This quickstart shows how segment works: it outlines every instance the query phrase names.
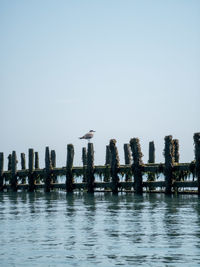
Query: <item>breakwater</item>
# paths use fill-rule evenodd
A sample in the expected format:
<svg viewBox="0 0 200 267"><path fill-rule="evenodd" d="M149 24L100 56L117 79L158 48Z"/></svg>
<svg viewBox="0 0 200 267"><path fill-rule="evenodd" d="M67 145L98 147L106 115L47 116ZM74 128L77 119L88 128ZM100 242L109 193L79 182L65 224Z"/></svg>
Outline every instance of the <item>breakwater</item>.
<svg viewBox="0 0 200 267"><path fill-rule="evenodd" d="M58 189L68 192L72 192L75 190L83 190L92 193L98 190L105 191L110 191L117 194L119 191L132 192L139 194L145 191L150 192L164 192L165 194L178 193L196 193L200 195L200 133L195 133L193 137L194 141L194 160L189 163L179 163L179 141L170 135L165 137L164 155L165 163L155 163L155 146L153 140L149 144L149 159L147 164L143 163L142 158L142 153L140 143L138 138L132 138L129 144L124 144L125 165L120 165L118 151L115 139L111 139L109 145L106 146L106 160L105 165L99 166L94 166L94 148L93 143L88 143L87 148L82 148L82 157L83 167L77 167L73 165L74 155L74 147L71 143L67 145L67 155L66 166L59 168L56 167L56 152L46 147L45 154L45 168L39 169L39 155L31 147L28 154L28 168L26 168L26 161L25 154L21 152L21 169L17 170L17 158L15 150L8 157L8 170L4 170L4 153L0 152L0 191L9 191L26 190L30 192L43 188L45 192ZM65 175L66 179L64 183L59 183L57 177ZM164 178L162 181L156 179L161 173ZM81 177L82 182L75 182L75 177ZM95 181L96 176L102 177L102 181ZM143 181L144 174L147 176L147 180Z"/></svg>

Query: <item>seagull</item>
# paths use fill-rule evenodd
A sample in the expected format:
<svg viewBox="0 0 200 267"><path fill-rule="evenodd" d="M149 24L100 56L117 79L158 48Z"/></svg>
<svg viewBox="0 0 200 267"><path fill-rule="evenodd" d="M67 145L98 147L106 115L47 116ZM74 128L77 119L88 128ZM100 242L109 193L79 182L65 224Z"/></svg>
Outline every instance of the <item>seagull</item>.
<svg viewBox="0 0 200 267"><path fill-rule="evenodd" d="M90 141L90 139L93 138L94 132L96 131L93 130L91 130L83 136L78 138L80 139L84 139L88 140L89 143Z"/></svg>

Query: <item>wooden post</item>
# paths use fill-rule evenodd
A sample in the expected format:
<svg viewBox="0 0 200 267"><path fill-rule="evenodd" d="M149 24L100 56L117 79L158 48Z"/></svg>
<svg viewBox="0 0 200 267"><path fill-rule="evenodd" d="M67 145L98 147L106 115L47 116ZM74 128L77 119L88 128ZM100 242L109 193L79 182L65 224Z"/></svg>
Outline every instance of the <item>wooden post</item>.
<svg viewBox="0 0 200 267"><path fill-rule="evenodd" d="M4 162L4 155L1 151L0 156L0 192L4 191L3 190L4 182L3 176Z"/></svg>
<svg viewBox="0 0 200 267"><path fill-rule="evenodd" d="M38 152L35 152L35 169L39 169L39 156Z"/></svg>
<svg viewBox="0 0 200 267"><path fill-rule="evenodd" d="M133 162L132 166L132 170L134 177L134 187L135 193L140 194L143 192L142 183L143 183L142 176L142 164L143 166L142 157L143 155L141 151L141 147L138 138L133 138L130 140L130 144L132 152Z"/></svg>
<svg viewBox="0 0 200 267"><path fill-rule="evenodd" d="M52 168L56 168L56 154L55 150L51 150L51 160ZM52 177L52 179L53 183L57 183L58 182L57 177L58 176L54 174Z"/></svg>
<svg viewBox="0 0 200 267"><path fill-rule="evenodd" d="M12 156L10 153L8 156L8 171L11 171L12 167Z"/></svg>
<svg viewBox="0 0 200 267"><path fill-rule="evenodd" d="M72 144L68 144L67 147L67 156L66 173L66 191L69 192L73 192L73 174L72 170L73 166L74 152L74 146Z"/></svg>
<svg viewBox="0 0 200 267"><path fill-rule="evenodd" d="M55 150L51 150L51 158L52 168L56 168L56 154Z"/></svg>
<svg viewBox="0 0 200 267"><path fill-rule="evenodd" d="M148 163L155 163L155 148L154 141L150 141L152 142L149 142L149 156ZM148 173L148 177L147 180L150 181L155 181L155 173ZM151 186L149 186L149 189L151 190L155 189Z"/></svg>
<svg viewBox="0 0 200 267"><path fill-rule="evenodd" d="M51 171L52 167L51 163L50 154L49 147L46 147L45 154L45 172L46 170L45 177L45 186L44 191L46 192L50 192L51 186Z"/></svg>
<svg viewBox="0 0 200 267"><path fill-rule="evenodd" d="M12 191L16 192L17 190L17 162L16 151L14 151L12 152L11 167L11 187Z"/></svg>
<svg viewBox="0 0 200 267"><path fill-rule="evenodd" d="M173 140L171 135L165 137L165 146L164 150L165 164L165 171L164 169L165 177L165 193L167 194L171 194L172 182L173 169L174 157L174 153Z"/></svg>
<svg viewBox="0 0 200 267"><path fill-rule="evenodd" d="M89 193L93 193L94 191L94 183L95 179L94 174L94 150L93 143L88 143L87 161L87 183L88 191Z"/></svg>
<svg viewBox="0 0 200 267"><path fill-rule="evenodd" d="M21 169L24 170L26 169L26 162L25 157L25 153L21 153Z"/></svg>
<svg viewBox="0 0 200 267"><path fill-rule="evenodd" d="M194 141L195 151L195 170L197 178L198 188L198 195L200 195L200 133L195 133L193 137Z"/></svg>
<svg viewBox="0 0 200 267"><path fill-rule="evenodd" d="M26 169L26 162L25 157L25 153L21 153L21 169L24 170ZM23 185L24 184L26 183L26 179L24 176L21 181Z"/></svg>
<svg viewBox="0 0 200 267"><path fill-rule="evenodd" d="M87 154L86 147L83 147L82 150L82 156L83 170L83 182L86 182L87 180Z"/></svg>
<svg viewBox="0 0 200 267"><path fill-rule="evenodd" d="M29 160L28 164L29 168L28 181L29 186L28 190L29 192L33 192L35 188L35 178L33 173L34 167L34 151L31 147L28 152Z"/></svg>
<svg viewBox="0 0 200 267"><path fill-rule="evenodd" d="M173 142L174 149L173 147L174 154L173 157L174 155L174 161L175 163L179 163L179 156L180 158L179 149L179 140L178 139L174 139Z"/></svg>
<svg viewBox="0 0 200 267"><path fill-rule="evenodd" d="M106 145L106 152L105 167L106 165L104 177L104 182L109 182L110 180L110 169L111 159L111 155L110 146L108 145Z"/></svg>
<svg viewBox="0 0 200 267"><path fill-rule="evenodd" d="M110 142L111 159L111 170L112 186L112 192L115 194L119 193L118 192L118 188L119 178L118 174L119 170L119 160L118 151L116 145L116 141L115 139L111 139Z"/></svg>
<svg viewBox="0 0 200 267"><path fill-rule="evenodd" d="M131 156L130 145L128 144L124 144L124 153L125 163L126 165L130 165L131 163ZM131 174L127 173L129 174L126 174L125 179L125 181L129 181L133 180L131 178Z"/></svg>
<svg viewBox="0 0 200 267"><path fill-rule="evenodd" d="M149 158L148 163L155 163L155 148L154 141L150 141L152 142L149 142Z"/></svg>
<svg viewBox="0 0 200 267"><path fill-rule="evenodd" d="M108 144L106 147L106 158L105 165L110 165L111 163L111 154L110 147Z"/></svg>

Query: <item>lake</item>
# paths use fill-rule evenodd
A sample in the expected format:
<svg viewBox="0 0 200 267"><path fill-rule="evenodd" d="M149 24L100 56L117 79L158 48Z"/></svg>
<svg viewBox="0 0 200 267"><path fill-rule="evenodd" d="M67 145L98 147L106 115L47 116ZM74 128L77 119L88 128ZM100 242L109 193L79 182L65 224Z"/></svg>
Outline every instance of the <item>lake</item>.
<svg viewBox="0 0 200 267"><path fill-rule="evenodd" d="M166 196L162 194L144 194L140 196L133 194L120 193L116 196L111 193L97 193L93 194L81 193L67 194L63 192L44 193L39 191L34 193L21 192L13 193L0 193L0 266L7 266L95 266L99 267L122 266L200 266L200 198L196 195L180 195Z"/></svg>

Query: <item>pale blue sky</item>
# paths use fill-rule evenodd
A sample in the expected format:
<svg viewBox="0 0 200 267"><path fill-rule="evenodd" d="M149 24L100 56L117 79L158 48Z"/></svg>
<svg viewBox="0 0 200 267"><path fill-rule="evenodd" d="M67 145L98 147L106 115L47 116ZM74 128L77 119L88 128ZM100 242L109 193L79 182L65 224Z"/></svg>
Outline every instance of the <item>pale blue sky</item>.
<svg viewBox="0 0 200 267"><path fill-rule="evenodd" d="M77 138L92 128L97 131L94 140L96 164L105 164L105 147L111 138L116 138L121 160L124 164L123 151L123 144L127 142L133 137L140 137L145 163L148 158L148 144L151 139L155 141L157 162L163 161L164 136L171 134L180 140L181 162L193 160L193 133L200 131L200 18L200 1L187 0L104 0L99 1L51 0L0 0L0 115L1 119L0 150L7 156L12 150L16 150L19 156L21 151L27 154L28 148L33 148L40 153L40 165L44 167L44 151L46 145L57 151L57 166L65 166L66 158L66 147L68 143L73 143L75 147L75 165L81 165L81 147L87 143Z"/></svg>

